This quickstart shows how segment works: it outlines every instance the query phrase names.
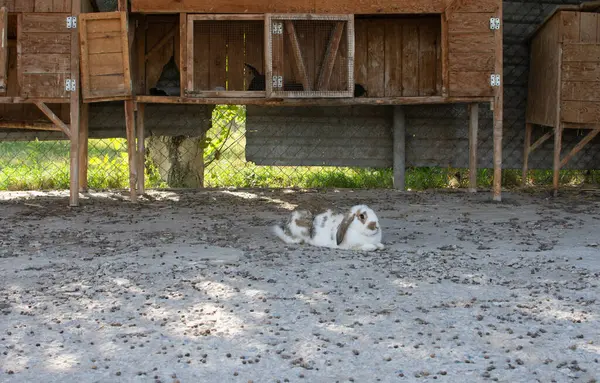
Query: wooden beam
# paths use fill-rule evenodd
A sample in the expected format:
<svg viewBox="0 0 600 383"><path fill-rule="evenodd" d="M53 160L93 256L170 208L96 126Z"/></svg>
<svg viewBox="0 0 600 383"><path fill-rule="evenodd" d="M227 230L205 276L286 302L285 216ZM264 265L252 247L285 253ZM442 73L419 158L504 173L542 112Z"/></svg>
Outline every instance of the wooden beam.
<svg viewBox="0 0 600 383"><path fill-rule="evenodd" d="M54 112L48 108L46 104L40 101L36 101L35 104L44 114L47 117L61 130L70 138L72 133L70 127L63 122Z"/></svg>
<svg viewBox="0 0 600 383"><path fill-rule="evenodd" d="M175 35L179 30L179 24L177 24L170 29L165 36L158 41L145 55L145 60L147 61L151 56L157 52L163 47L172 39L176 36Z"/></svg>
<svg viewBox="0 0 600 383"><path fill-rule="evenodd" d="M63 132L63 130L54 124L48 123L31 122L11 121L0 121L0 128L5 129L20 129L29 130L52 131L56 131Z"/></svg>
<svg viewBox="0 0 600 383"><path fill-rule="evenodd" d="M117 10L120 12L127 12L128 10L128 1L126 0L118 0L118 6Z"/></svg>
<svg viewBox="0 0 600 383"><path fill-rule="evenodd" d="M600 133L600 127L590 131L560 162L560 168L564 167L568 162L571 158L581 151L584 147Z"/></svg>
<svg viewBox="0 0 600 383"><path fill-rule="evenodd" d="M553 193L555 197L558 195L560 168L560 160L562 145L562 132L563 128L561 124L561 107L556 107L554 118L554 142L553 165L553 187L554 191ZM563 49L558 49L558 58L556 64L557 75L555 95L557 101L561 99L562 68L563 56Z"/></svg>
<svg viewBox="0 0 600 383"><path fill-rule="evenodd" d="M180 37L179 41L180 45L180 95L185 95L185 90L187 82L188 65L187 58L187 51L188 47L187 40L187 19L185 13L180 13Z"/></svg>
<svg viewBox="0 0 600 383"><path fill-rule="evenodd" d="M190 19L189 15L186 24L186 34L185 38L181 43L186 45L185 51L188 52L186 59L185 57L186 69L186 81L184 91L187 92L192 92L196 90L194 84L194 22ZM185 95L186 93L181 94Z"/></svg>
<svg viewBox="0 0 600 383"><path fill-rule="evenodd" d="M0 10L0 93L3 93L7 91L8 60L8 39L7 35L8 27L8 12L6 7L1 7Z"/></svg>
<svg viewBox="0 0 600 383"><path fill-rule="evenodd" d="M80 192L88 192L88 150L89 128L89 104L82 104L80 109L81 113L79 136L79 188Z"/></svg>
<svg viewBox="0 0 600 383"><path fill-rule="evenodd" d="M79 188L80 184L79 180L81 168L80 157L80 139L79 135L80 125L81 87L78 85L75 91L71 92L70 103L70 197L70 206L73 207L79 206ZM71 36L71 79L77 79L76 84L81 84L80 69L80 65L79 34L76 30ZM72 0L72 10L71 14L79 20L81 11L81 0Z"/></svg>
<svg viewBox="0 0 600 383"><path fill-rule="evenodd" d="M405 142L406 136L405 117L404 108L401 106L395 106L393 114L393 185L395 189L401 190L405 190L405 170L406 148Z"/></svg>
<svg viewBox="0 0 600 383"><path fill-rule="evenodd" d="M135 71L137 80L136 81L135 95L142 95L147 93L146 85L146 43L147 21L146 15L140 15L139 23L137 26L137 34L136 32L137 39L135 40L136 48L136 62L137 66Z"/></svg>
<svg viewBox="0 0 600 383"><path fill-rule="evenodd" d="M493 153L494 175L492 189L492 199L495 201L501 201L502 173L502 150L503 128L503 109L504 105L503 100L504 87L503 64L503 29L504 23L500 23L500 29L495 31L495 73L500 75L500 86L496 87L494 94L493 131ZM501 20L503 19L502 3L501 3L496 16Z"/></svg>
<svg viewBox="0 0 600 383"><path fill-rule="evenodd" d="M285 20L285 27L286 33L291 43L292 53L294 57L294 61L297 73L305 91L310 91L312 88L311 84L308 78L308 75L299 43L293 22L290 20Z"/></svg>
<svg viewBox="0 0 600 383"><path fill-rule="evenodd" d="M473 103L469 105L469 112L470 116L469 123L469 192L474 193L477 191L477 151L478 143L479 109L479 104Z"/></svg>
<svg viewBox="0 0 600 383"><path fill-rule="evenodd" d="M137 148L136 152L137 158L137 191L139 195L143 195L145 192L145 125L145 104L138 104L137 107L136 125L137 125L136 133L137 137Z"/></svg>
<svg viewBox="0 0 600 383"><path fill-rule="evenodd" d="M137 202L137 191L136 187L137 179L136 152L135 133L135 119L134 104L132 100L126 100L125 103L126 133L128 153L129 169L129 182L131 202Z"/></svg>
<svg viewBox="0 0 600 383"><path fill-rule="evenodd" d="M528 166L528 162L529 156L531 152L531 140L533 125L530 123L526 123L526 129L524 141L523 165L522 170L522 178L521 182L523 187L525 187L527 182Z"/></svg>
<svg viewBox="0 0 600 383"><path fill-rule="evenodd" d="M336 24L329 39L323 63L317 81L317 90L325 90L329 85L333 69L343 34L344 26L344 22L339 21Z"/></svg>
<svg viewBox="0 0 600 383"><path fill-rule="evenodd" d="M554 131L550 131L545 134L537 140L534 143L530 148L529 151L529 155L545 142L554 135Z"/></svg>

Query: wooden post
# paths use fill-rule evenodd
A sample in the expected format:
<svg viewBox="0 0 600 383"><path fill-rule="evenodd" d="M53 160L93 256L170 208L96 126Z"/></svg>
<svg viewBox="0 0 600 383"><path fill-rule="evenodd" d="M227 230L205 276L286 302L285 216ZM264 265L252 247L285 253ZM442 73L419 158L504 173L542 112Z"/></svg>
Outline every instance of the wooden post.
<svg viewBox="0 0 600 383"><path fill-rule="evenodd" d="M493 103L494 107L493 126L493 152L494 174L492 189L493 200L500 202L501 198L502 174L502 149L503 127L503 91L504 87L503 64L503 28L504 22L501 22L500 29L495 31L495 74L500 75L500 85L496 89ZM501 1L497 17L502 21L503 19L503 10Z"/></svg>
<svg viewBox="0 0 600 383"><path fill-rule="evenodd" d="M137 106L136 132L137 138L137 191L139 195L143 195L145 192L145 133L144 124L145 104L139 103Z"/></svg>
<svg viewBox="0 0 600 383"><path fill-rule="evenodd" d="M526 127L524 143L523 165L522 174L522 187L525 187L527 183L528 167L528 161L530 153L531 141L533 126L531 123L526 123Z"/></svg>
<svg viewBox="0 0 600 383"><path fill-rule="evenodd" d="M393 119L393 185L395 189L405 190L405 133L405 117L404 108L401 106L394 106Z"/></svg>
<svg viewBox="0 0 600 383"><path fill-rule="evenodd" d="M80 157L80 143L79 139L80 119L80 102L81 104L80 91L79 44L79 33L75 30L71 35L71 57L70 61L71 69L71 79L76 80L76 90L71 92L70 105L70 132L71 130L70 142L70 206L73 207L79 206L79 197ZM79 17L81 10L81 0L72 0L72 10L71 15Z"/></svg>
<svg viewBox="0 0 600 383"><path fill-rule="evenodd" d="M137 192L136 187L137 175L136 156L135 129L135 121L134 100L125 100L126 135L128 151L129 173L129 178L130 196L132 202L137 202Z"/></svg>
<svg viewBox="0 0 600 383"><path fill-rule="evenodd" d="M553 168L553 193L555 197L558 195L559 184L559 180L561 165L561 157L560 159L562 144L562 127L561 123L557 121L555 128L554 137L554 145Z"/></svg>
<svg viewBox="0 0 600 383"><path fill-rule="evenodd" d="M479 103L473 103L469 105L469 112L470 116L469 125L469 192L474 193L477 191L477 158L478 136Z"/></svg>
<svg viewBox="0 0 600 383"><path fill-rule="evenodd" d="M81 104L81 112L79 136L79 188L80 192L88 192L88 148L89 126L89 104L83 103L85 104Z"/></svg>

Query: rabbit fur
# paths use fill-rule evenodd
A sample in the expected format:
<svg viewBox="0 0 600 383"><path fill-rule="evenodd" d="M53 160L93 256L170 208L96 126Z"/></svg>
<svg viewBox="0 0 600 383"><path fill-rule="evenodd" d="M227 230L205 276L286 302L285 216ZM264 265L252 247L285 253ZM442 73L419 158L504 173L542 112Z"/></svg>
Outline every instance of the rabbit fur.
<svg viewBox="0 0 600 383"><path fill-rule="evenodd" d="M372 251L385 248L382 242L382 232L378 218L374 211L366 205L355 205L346 213L334 213L330 208L322 213L315 215L309 210L294 210L284 227L276 226L272 227L274 234L287 244L295 244L306 243L314 246L365 251Z"/></svg>

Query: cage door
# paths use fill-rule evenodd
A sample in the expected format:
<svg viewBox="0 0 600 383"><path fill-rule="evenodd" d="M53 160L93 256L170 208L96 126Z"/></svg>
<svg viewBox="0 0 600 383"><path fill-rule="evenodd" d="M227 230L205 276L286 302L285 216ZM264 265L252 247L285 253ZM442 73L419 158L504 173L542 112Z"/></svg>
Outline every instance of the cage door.
<svg viewBox="0 0 600 383"><path fill-rule="evenodd" d="M126 12L81 13L79 27L80 39L82 96L84 102L124 100L132 98L132 83L130 71L129 41L128 34L128 24Z"/></svg>
<svg viewBox="0 0 600 383"><path fill-rule="evenodd" d="M17 66L21 97L28 98L68 98L70 94L67 82L71 80L71 45L73 29L68 28L66 21L69 14L49 13L23 13L18 15L17 34L18 47Z"/></svg>
<svg viewBox="0 0 600 383"><path fill-rule="evenodd" d="M313 15L267 14L266 85L267 97L290 97L311 98L352 97L354 89L354 20L352 15Z"/></svg>

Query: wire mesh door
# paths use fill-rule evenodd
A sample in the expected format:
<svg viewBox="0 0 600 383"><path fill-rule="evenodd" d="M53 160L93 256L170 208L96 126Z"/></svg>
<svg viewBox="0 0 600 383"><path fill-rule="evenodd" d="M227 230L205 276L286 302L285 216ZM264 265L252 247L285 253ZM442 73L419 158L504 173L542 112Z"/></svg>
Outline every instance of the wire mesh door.
<svg viewBox="0 0 600 383"><path fill-rule="evenodd" d="M324 97L352 97L354 89L354 24L352 15L267 15L267 56L266 85L267 97L319 98Z"/></svg>

